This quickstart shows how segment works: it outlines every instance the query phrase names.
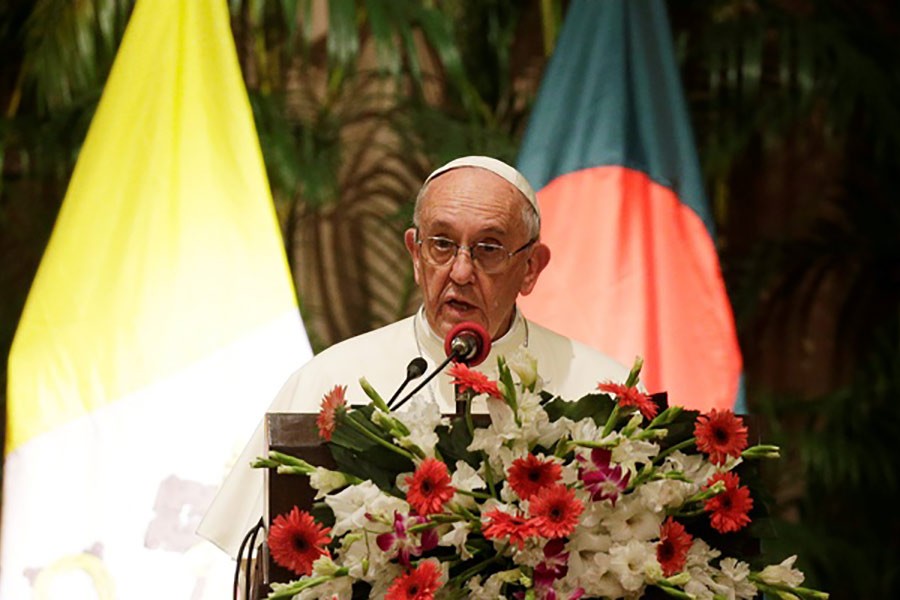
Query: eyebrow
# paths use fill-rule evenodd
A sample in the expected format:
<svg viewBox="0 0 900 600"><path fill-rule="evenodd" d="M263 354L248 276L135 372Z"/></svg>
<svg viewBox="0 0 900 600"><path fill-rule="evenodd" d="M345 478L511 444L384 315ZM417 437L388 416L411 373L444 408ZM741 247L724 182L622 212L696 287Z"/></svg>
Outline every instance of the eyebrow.
<svg viewBox="0 0 900 600"><path fill-rule="evenodd" d="M488 235L492 235L501 236L508 235L509 231L503 229L497 226L488 226L476 232L475 237L482 237ZM446 229L444 230L454 229L453 223L439 219L430 224L430 229Z"/></svg>

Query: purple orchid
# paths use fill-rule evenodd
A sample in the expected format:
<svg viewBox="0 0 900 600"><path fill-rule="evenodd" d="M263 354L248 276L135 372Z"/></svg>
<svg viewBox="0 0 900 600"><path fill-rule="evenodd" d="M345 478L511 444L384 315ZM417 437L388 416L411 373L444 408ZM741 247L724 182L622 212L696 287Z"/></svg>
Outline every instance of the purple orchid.
<svg viewBox="0 0 900 600"><path fill-rule="evenodd" d="M395 511L394 515L393 532L384 533L376 536L376 543L381 550L396 556L405 567L410 568L410 556L418 556L425 552L434 548L438 545L438 535L434 529L428 528L422 531L417 535L409 531L410 528L428 522L427 518L420 516L411 516ZM414 538L418 536L418 544Z"/></svg>
<svg viewBox="0 0 900 600"><path fill-rule="evenodd" d="M578 472L579 478L585 485L586 489L590 492L593 501L609 499L614 507L620 493L627 487L631 474L620 466L611 467L610 463L612 451L605 449L593 449L591 453L591 461L594 467L581 467ZM578 460L584 463L585 459L579 457Z"/></svg>

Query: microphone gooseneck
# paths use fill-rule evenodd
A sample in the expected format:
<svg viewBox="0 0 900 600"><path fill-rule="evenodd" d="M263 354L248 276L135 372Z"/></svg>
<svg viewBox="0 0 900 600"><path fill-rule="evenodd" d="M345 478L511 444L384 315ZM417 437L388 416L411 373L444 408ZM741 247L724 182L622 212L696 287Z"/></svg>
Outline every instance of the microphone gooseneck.
<svg viewBox="0 0 900 600"><path fill-rule="evenodd" d="M406 377L387 403L387 407L390 409L393 403L399 395L402 390L406 387L409 382L422 376L427 369L427 362L421 357L414 357L407 366L406 373Z"/></svg>

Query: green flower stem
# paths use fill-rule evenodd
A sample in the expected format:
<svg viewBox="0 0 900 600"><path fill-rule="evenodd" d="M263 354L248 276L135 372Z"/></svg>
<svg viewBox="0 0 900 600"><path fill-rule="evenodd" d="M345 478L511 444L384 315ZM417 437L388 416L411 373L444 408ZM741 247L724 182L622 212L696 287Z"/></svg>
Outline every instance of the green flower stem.
<svg viewBox="0 0 900 600"><path fill-rule="evenodd" d="M278 465L276 470L278 474L289 475L308 475L309 471L301 467L292 466L286 465Z"/></svg>
<svg viewBox="0 0 900 600"><path fill-rule="evenodd" d="M616 403L608 418L601 435L602 438L604 438L610 434L617 423L620 411L619 403Z"/></svg>
<svg viewBox="0 0 900 600"><path fill-rule="evenodd" d="M674 445L659 453L653 461L655 463L661 463L663 459L674 452L691 446L696 443L696 437L691 437L679 443Z"/></svg>
<svg viewBox="0 0 900 600"><path fill-rule="evenodd" d="M372 401L375 407L382 412L390 414L390 410L387 406L385 402L378 393L364 377L360 377L359 383L365 393Z"/></svg>
<svg viewBox="0 0 900 600"><path fill-rule="evenodd" d="M655 470L649 465L645 465L636 476L633 481L631 481L629 485L629 489L635 489L649 480L655 475Z"/></svg>
<svg viewBox="0 0 900 600"><path fill-rule="evenodd" d="M485 476L489 491L491 497L498 498L497 492L494 481L494 474L489 460L484 451L480 451L481 456L485 471Z"/></svg>
<svg viewBox="0 0 900 600"><path fill-rule="evenodd" d="M786 592L802 598L806 598L814 600L825 600L829 598L829 594L821 591L803 587L793 587L788 585L767 583L761 579L757 573L751 573L749 577L752 582L756 585L758 589L764 592L781 597L783 595L778 592Z"/></svg>
<svg viewBox="0 0 900 600"><path fill-rule="evenodd" d="M694 596L692 596L683 591L662 582L655 582L654 585L671 597L678 598L684 600L693 600Z"/></svg>
<svg viewBox="0 0 900 600"><path fill-rule="evenodd" d="M485 500L490 499L495 497L487 493L456 489L456 493L473 498Z"/></svg>
<svg viewBox="0 0 900 600"><path fill-rule="evenodd" d="M371 440L397 453L414 462L414 457L411 453L380 437L358 422L354 419L348 417L342 421L349 424L355 429Z"/></svg>
<svg viewBox="0 0 900 600"><path fill-rule="evenodd" d="M498 363L499 382L502 389L503 399L512 410L517 427L522 427L521 418L518 409L518 403L515 385L513 381L511 372L503 356L498 356Z"/></svg>
<svg viewBox="0 0 900 600"><path fill-rule="evenodd" d="M700 515L706 512L704 506L706 501L724 492L725 488L724 482L718 480L714 485L691 496L684 501L683 506L697 504L701 505L697 509L691 510L683 510L675 511L671 514L684 517L691 517Z"/></svg>
<svg viewBox="0 0 900 600"><path fill-rule="evenodd" d="M664 439L668 434L668 429L654 428L648 428L633 436L633 439L638 440L645 440Z"/></svg>
<svg viewBox="0 0 900 600"><path fill-rule="evenodd" d="M411 443L409 446L410 451L418 458L421 460L427 459L427 454L417 445ZM436 454L435 458L443 462L440 456Z"/></svg>
<svg viewBox="0 0 900 600"><path fill-rule="evenodd" d="M502 562L507 558L504 556L507 546L504 546L502 550L486 560L471 567L462 573L453 578L448 582L448 586L451 587L458 586L459 584L467 581L477 574L493 564Z"/></svg>
<svg viewBox="0 0 900 600"><path fill-rule="evenodd" d="M455 507L458 512L463 518L462 520L465 520L471 523L480 525L480 518L476 516L464 506L457 504Z"/></svg>
<svg viewBox="0 0 900 600"><path fill-rule="evenodd" d="M335 579L337 575L321 575L323 576L305 578L288 584L276 591L271 592L266 598L268 600L275 600L283 598L290 598L305 590Z"/></svg>
<svg viewBox="0 0 900 600"><path fill-rule="evenodd" d="M416 532L428 530L443 524L449 524L457 522L466 521L465 517L457 515L431 515L429 518L429 522L419 524L411 526L408 530L412 532Z"/></svg>
<svg viewBox="0 0 900 600"><path fill-rule="evenodd" d="M268 455L270 459L275 460L284 465L293 466L304 468L311 472L315 471L315 467L303 460L293 456L276 451L270 450Z"/></svg>
<svg viewBox="0 0 900 600"><path fill-rule="evenodd" d="M746 449L742 452L741 457L751 459L760 458L780 458L780 449L777 445L759 444Z"/></svg>
<svg viewBox="0 0 900 600"><path fill-rule="evenodd" d="M440 524L432 522L427 522L421 524L415 525L408 528L407 531L411 533L417 533L431 529L435 528Z"/></svg>
<svg viewBox="0 0 900 600"><path fill-rule="evenodd" d="M609 449L614 448L617 444L613 442L599 442L592 440L571 440L571 445L590 448Z"/></svg>
<svg viewBox="0 0 900 600"><path fill-rule="evenodd" d="M628 387L633 387L637 385L639 378L640 373L644 362L641 357L636 357L625 384Z"/></svg>
<svg viewBox="0 0 900 600"><path fill-rule="evenodd" d="M467 429L470 436L474 438L474 432L475 430L471 411L472 405L473 394L472 390L468 390L464 392L465 402L465 411L464 416ZM486 475L491 497L496 497L496 491L494 485L493 474L490 468L488 457L484 451L480 451L479 453L485 468Z"/></svg>
<svg viewBox="0 0 900 600"><path fill-rule="evenodd" d="M465 401L465 419L467 430L470 436L474 436L474 426L471 409L472 405L473 392L469 390L464 393Z"/></svg>
<svg viewBox="0 0 900 600"><path fill-rule="evenodd" d="M683 412L683 408L678 406L670 406L654 418L647 427L647 429L651 429L669 424Z"/></svg>
<svg viewBox="0 0 900 600"><path fill-rule="evenodd" d="M677 516L686 518L698 516L702 515L706 512L704 508L701 508L693 510L684 510L674 511L671 516Z"/></svg>
<svg viewBox="0 0 900 600"><path fill-rule="evenodd" d="M556 444L553 454L556 458L564 459L565 457L574 446L574 444L568 442L562 437Z"/></svg>

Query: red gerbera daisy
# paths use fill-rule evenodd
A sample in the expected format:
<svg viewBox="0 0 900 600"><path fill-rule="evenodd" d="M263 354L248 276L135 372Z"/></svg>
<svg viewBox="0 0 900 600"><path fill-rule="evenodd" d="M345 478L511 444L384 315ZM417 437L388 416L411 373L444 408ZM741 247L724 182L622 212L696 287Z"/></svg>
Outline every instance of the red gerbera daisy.
<svg viewBox="0 0 900 600"><path fill-rule="evenodd" d="M751 522L748 514L753 506L753 501L748 488L740 485L739 477L733 473L717 473L709 479L705 488L707 489L718 481L723 481L726 487L725 491L708 500L705 504L704 509L711 513L710 520L712 527L721 533L738 531Z"/></svg>
<svg viewBox="0 0 900 600"><path fill-rule="evenodd" d="M425 516L441 512L444 505L453 497L455 490L451 484L451 479L446 464L434 458L426 458L418 467L413 475L404 478L409 488L407 492L407 500L419 515Z"/></svg>
<svg viewBox="0 0 900 600"><path fill-rule="evenodd" d="M578 518L584 509L583 505L575 496L574 491L569 489L565 485L557 484L545 488L533 497L530 502L529 512L536 525L539 535L548 538L556 538L568 536L574 529L578 522Z"/></svg>
<svg viewBox="0 0 900 600"><path fill-rule="evenodd" d="M683 570L685 566L688 552L693 544L692 536L686 532L685 528L670 516L662 525L660 531L660 540L657 546L657 558L665 576L669 577Z"/></svg>
<svg viewBox="0 0 900 600"><path fill-rule="evenodd" d="M413 570L406 573L395 580L389 588L385 596L385 600L432 600L436 591L441 587L440 579L441 571L435 561L429 560L422 562Z"/></svg>
<svg viewBox="0 0 900 600"><path fill-rule="evenodd" d="M471 369L463 363L455 363L448 369L448 373L453 379L452 383L460 387L460 391L472 390L475 394L486 394L497 399L502 399L502 395L496 382L489 380L487 376L480 372Z"/></svg>
<svg viewBox="0 0 900 600"><path fill-rule="evenodd" d="M336 385L333 389L326 393L321 402L321 409L316 421L320 437L330 442L336 423L336 414L341 411L346 407L345 395L347 387Z"/></svg>
<svg viewBox="0 0 900 600"><path fill-rule="evenodd" d="M735 416L731 410L721 410L713 409L707 414L698 416L695 425L694 432L697 448L706 453L713 464L724 464L727 456L738 457L747 446L747 429L740 418Z"/></svg>
<svg viewBox="0 0 900 600"><path fill-rule="evenodd" d="M516 545L520 550L524 548L525 541L537 535L537 529L534 521L520 515L508 514L497 508L484 514L483 519L487 521L482 527L482 533L486 539L494 539L507 540L511 544Z"/></svg>
<svg viewBox="0 0 900 600"><path fill-rule="evenodd" d="M637 388L611 382L602 382L598 384L597 389L605 393L612 394L618 398L618 405L625 407L632 406L636 407L645 419L653 419L657 414L658 408L649 395L642 392Z"/></svg>
<svg viewBox="0 0 900 600"><path fill-rule="evenodd" d="M330 528L324 527L317 523L309 513L301 510L296 506L286 515L280 515L275 518L268 536L268 543L273 558L276 563L301 576L311 574L313 562L321 556L328 554L326 547L332 540L329 536Z"/></svg>
<svg viewBox="0 0 900 600"><path fill-rule="evenodd" d="M560 465L552 460L541 460L529 453L525 458L520 458L513 461L508 473L508 483L520 498L527 500L544 488L556 483L560 480L562 472Z"/></svg>

